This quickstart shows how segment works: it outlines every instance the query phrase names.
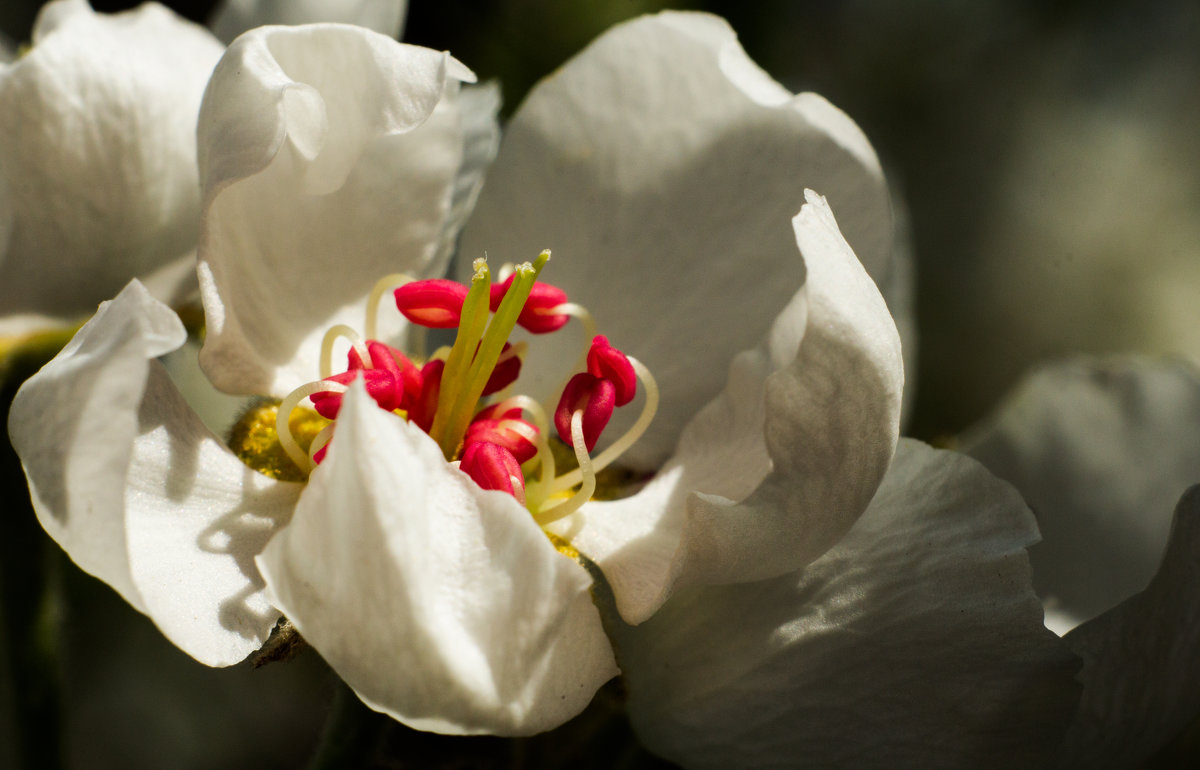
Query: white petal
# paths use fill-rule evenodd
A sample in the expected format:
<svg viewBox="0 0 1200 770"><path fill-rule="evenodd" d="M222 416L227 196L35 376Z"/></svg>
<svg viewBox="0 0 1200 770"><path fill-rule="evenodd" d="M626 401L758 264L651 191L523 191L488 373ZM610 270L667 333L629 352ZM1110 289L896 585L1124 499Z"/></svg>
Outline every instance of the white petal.
<svg viewBox="0 0 1200 770"><path fill-rule="evenodd" d="M1148 587L1138 595L1072 631L1064 640L1085 662L1079 678L1084 682L1084 696L1064 750L1070 767L1111 768L1145 766L1162 747L1192 724L1200 712L1200 657L1195 653L1200 645L1200 486L1191 488L1179 501L1163 563Z"/></svg>
<svg viewBox="0 0 1200 770"><path fill-rule="evenodd" d="M271 24L295 25L322 22L335 22L359 25L394 38L399 38L403 25L407 4L406 0L224 0L213 13L210 25L218 38L227 43L251 28Z"/></svg>
<svg viewBox="0 0 1200 770"><path fill-rule="evenodd" d="M115 300L103 304L99 312L49 364L22 386L11 406L9 434L24 466L39 521L80 567L108 583L136 608L148 615L171 641L202 662L212 665L232 665L260 646L278 616L262 596L262 581L252 561L274 529L285 522L299 492L298 485L275 482L247 468L200 424L154 358L181 346L187 334L174 314L133 281Z"/></svg>
<svg viewBox="0 0 1200 770"><path fill-rule="evenodd" d="M805 279L787 222L802 205L806 186L824 192L840 215L849 241L872 274L886 266L893 232L888 197L874 152L851 120L816 94L790 95L749 60L724 20L699 13L665 13L616 26L535 88L512 120L462 243L465 257L487 255L497 263L525 261L547 247L555 254L543 277L592 311L613 344L646 362L663 389L663 406L650 430L625 460L653 467L666 459L686 421L721 390L729 359L759 341ZM546 373L535 389L548 395L575 357L576 332L535 340L525 371Z"/></svg>
<svg viewBox="0 0 1200 770"><path fill-rule="evenodd" d="M650 749L690 768L811 766L816 767L893 768L1040 767L1054 756L1078 696L1074 661L1059 639L1041 625L1041 607L1031 591L1025 546L1036 540L1036 525L1017 493L967 458L906 440L870 508L841 543L801 572L765 582L684 590L644 625L617 629L614 636L628 688L630 714L636 731Z"/></svg>
<svg viewBox="0 0 1200 770"><path fill-rule="evenodd" d="M842 238L825 200L810 192L809 201L794 219L795 235L807 267L806 285L778 318L759 346L733 360L725 392L703 409L685 430L674 458L643 492L622 501L590 504L556 529L599 565L612 586L622 614L630 623L644 620L671 592L674 581L715 583L764 579L797 569L821 554L841 538L868 504L886 470L897 440L903 373L897 331L878 291Z"/></svg>
<svg viewBox="0 0 1200 770"><path fill-rule="evenodd" d="M444 460L436 444L412 425L381 410L355 384L344 402L328 457L313 474L291 525L271 542L258 561L279 607L366 704L418 729L452 733L530 734L554 727L582 710L599 686L617 672L590 593L591 578L579 564L557 552L526 511L510 495L485 491Z"/></svg>
<svg viewBox="0 0 1200 770"><path fill-rule="evenodd" d="M203 89L222 48L209 33L153 3L114 16L93 13L84 0L61 0L44 6L35 29L33 49L10 65L0 65L0 207L11 206L11 230L6 254L0 242L0 313L44 313L68 318L93 312L98 302L114 295L132 276L144 276L195 247L199 223L195 127Z"/></svg>
<svg viewBox="0 0 1200 770"><path fill-rule="evenodd" d="M992 419L963 437L964 449L1021 491L1038 517L1044 541L1030 551L1036 590L1058 615L1069 615L1078 624L1140 591L1154 574L1167 541L1174 502L1200 475L1200 379L1194 369L1184 363L1149 359L1113 359L1108 361L1080 360L1047 367L1029 376Z"/></svg>
<svg viewBox="0 0 1200 770"><path fill-rule="evenodd" d="M457 175L464 163L464 120L457 101L458 82L474 76L448 54L400 44L363 28L335 25L260 28L238 38L218 65L205 97L199 127L200 161L205 207L198 267L209 330L201 362L216 386L229 392L282 394L316 377L320 336L330 324L341 321L363 329L363 300L378 278L398 270L416 274L436 268L444 231L452 219Z"/></svg>
<svg viewBox="0 0 1200 770"><path fill-rule="evenodd" d="M877 272L873 277L895 322L902 346L904 369L906 373L901 418L901 432L905 434L917 392L918 334L916 312L915 282L916 260L912 229L911 218L900 194L893 185L892 197L895 225L895 235L890 261L885 271Z"/></svg>

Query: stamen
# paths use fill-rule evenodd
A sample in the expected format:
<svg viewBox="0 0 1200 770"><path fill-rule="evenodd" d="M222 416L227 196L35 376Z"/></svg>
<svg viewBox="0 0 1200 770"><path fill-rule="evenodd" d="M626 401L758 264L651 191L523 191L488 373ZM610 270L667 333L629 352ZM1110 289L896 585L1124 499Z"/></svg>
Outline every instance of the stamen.
<svg viewBox="0 0 1200 770"><path fill-rule="evenodd" d="M616 389L616 406L620 407L629 403L635 397L637 378L633 368L625 354L611 345L604 335L596 335L587 354L587 369L591 374L611 381Z"/></svg>
<svg viewBox="0 0 1200 770"><path fill-rule="evenodd" d="M583 428L584 416L582 410L574 412L571 418L571 430L572 444L578 464L578 470L582 483L580 489L569 498L547 509L534 512L535 521L543 527L572 514L590 500L595 491L596 483L596 470L587 450Z"/></svg>
<svg viewBox="0 0 1200 770"><path fill-rule="evenodd" d="M291 413L303 399L317 392L325 392L346 393L348 386L324 380L318 380L301 386L287 395L280 404L276 418L276 429L280 444L291 460L304 472L311 473L314 466L308 456L297 443L290 429L289 420Z"/></svg>
<svg viewBox="0 0 1200 770"><path fill-rule="evenodd" d="M459 326L468 294L468 289L460 283L446 279L427 279L406 284L396 289L394 295L398 309L410 322L430 328L452 328Z"/></svg>
<svg viewBox="0 0 1200 770"><path fill-rule="evenodd" d="M644 433L653 419L659 403L659 389L650 371L636 359L631 356L626 357L634 369L646 393L646 399L641 413L631 428L591 461L596 473L606 468L638 440ZM571 488L584 478L581 470L573 470L553 480L546 491L547 496L553 495Z"/></svg>
<svg viewBox="0 0 1200 770"><path fill-rule="evenodd" d="M524 505L525 501L524 479L518 462L508 450L500 446L485 441L468 444L458 467L471 478L477 485L486 490L496 490L508 493Z"/></svg>
<svg viewBox="0 0 1200 770"><path fill-rule="evenodd" d="M567 323L571 317L567 314L555 313L553 309L567 305L567 294L561 289L552 285L540 282L535 282L518 317L518 324L531 333L542 334L556 331ZM510 288L514 275L491 287L491 306L494 312Z"/></svg>
<svg viewBox="0 0 1200 770"><path fill-rule="evenodd" d="M369 339L375 339L377 335L378 308L383 296L389 289L414 282L416 279L404 273L392 273L378 280L370 292L366 307L365 328L365 336Z"/></svg>
<svg viewBox="0 0 1200 770"><path fill-rule="evenodd" d="M575 412L583 411L583 428L588 452L592 450L611 417L616 402L616 390L614 384L610 381L585 372L574 375L564 390L555 413L555 426L560 437L565 442L571 440L572 432L571 421Z"/></svg>
<svg viewBox="0 0 1200 770"><path fill-rule="evenodd" d="M409 407L408 414L410 420L426 433L430 434L438 403L438 396L441 386L445 364L444 360L435 358L426 363L421 371L422 385L420 394Z"/></svg>
<svg viewBox="0 0 1200 770"><path fill-rule="evenodd" d="M597 326L594 318L586 308L576 303L567 302L550 309L550 312L577 318L584 327L585 339L589 341L588 346L582 350L568 372L575 372L586 369L587 360L591 345L597 335ZM560 392L564 389L571 378L570 374L560 382L556 390Z"/></svg>
<svg viewBox="0 0 1200 770"><path fill-rule="evenodd" d="M493 443L506 449L516 458L518 463L523 463L536 456L538 432L534 426L518 418L507 418L505 419L475 419L468 428L463 441L467 445L483 442Z"/></svg>
<svg viewBox="0 0 1200 770"><path fill-rule="evenodd" d="M382 342L371 340L365 344L370 354L370 361L375 370L391 373L397 383L402 383L402 394L398 395L396 404L390 407L381 401L380 405L387 409L401 408L419 397L422 384L420 369L402 352ZM349 370L356 370L371 367L364 367L361 357L357 349L351 349L349 356Z"/></svg>
<svg viewBox="0 0 1200 770"><path fill-rule="evenodd" d="M314 467L322 461L325 455L324 451L331 440L333 436L336 423L332 422L323 428L314 438L310 447L308 456Z"/></svg>
<svg viewBox="0 0 1200 770"><path fill-rule="evenodd" d="M344 337L351 343L352 349L358 353L361 361L366 362L370 360L368 349L364 341L353 328L343 324L338 324L329 328L323 337L319 362L319 374L322 379L328 378L333 374L332 365L332 353L334 343L338 337Z"/></svg>
<svg viewBox="0 0 1200 770"><path fill-rule="evenodd" d="M532 459L536 463L540 463L541 469L536 484L526 480L526 493L529 500L541 501L545 496L543 492L554 478L556 470L556 462L548 441L548 418L544 409L540 403L531 397L523 395L516 395L503 400L489 407L484 411L501 413L514 408L523 410L530 415L531 419L538 431L534 440L538 451Z"/></svg>
<svg viewBox="0 0 1200 770"><path fill-rule="evenodd" d="M522 342L515 345L506 342L494 368L483 389L482 396L488 396L500 392L517 380L522 366L522 360L521 355L527 346Z"/></svg>
<svg viewBox="0 0 1200 770"><path fill-rule="evenodd" d="M405 386L401 377L390 371L379 369L359 369L345 372L328 378L323 382L347 386L357 378L361 377L368 394L374 399L379 406L387 411L403 408L406 402ZM337 419L345 393L329 390L312 393L309 397L315 410L322 416L328 419Z"/></svg>
<svg viewBox="0 0 1200 770"><path fill-rule="evenodd" d="M593 339L597 333L597 326L594 318L590 312L583 306L573 302L566 302L543 311L549 314L574 317L579 320L584 327L587 339Z"/></svg>

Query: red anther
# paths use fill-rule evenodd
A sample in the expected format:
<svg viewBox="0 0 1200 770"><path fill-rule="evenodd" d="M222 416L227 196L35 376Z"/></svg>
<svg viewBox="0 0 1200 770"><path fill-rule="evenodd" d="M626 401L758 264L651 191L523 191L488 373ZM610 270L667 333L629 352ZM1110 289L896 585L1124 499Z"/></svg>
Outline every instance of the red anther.
<svg viewBox="0 0 1200 770"><path fill-rule="evenodd" d="M499 359L482 391L482 396L487 396L504 389L518 378L522 363L521 358L517 355L506 356L510 350L512 344L505 342Z"/></svg>
<svg viewBox="0 0 1200 770"><path fill-rule="evenodd" d="M550 312L555 308L567 302L567 292L552 285L536 281L518 319L518 324L532 333L539 334L553 332L563 327L570 319L569 315ZM514 280L515 274L509 276L504 282L490 286L490 308L494 313Z"/></svg>
<svg viewBox="0 0 1200 770"><path fill-rule="evenodd" d="M428 279L405 284L394 291L395 301L400 312L409 320L419 325L431 328L453 328L459 325L462 309L468 290L465 285L446 279Z"/></svg>
<svg viewBox="0 0 1200 770"><path fill-rule="evenodd" d="M616 406L623 406L632 401L636 393L637 377L633 366L622 352L611 345L605 335L597 335L593 340L587 356L587 367L589 372L598 377L612 381L616 389Z"/></svg>
<svg viewBox="0 0 1200 770"><path fill-rule="evenodd" d="M554 416L555 426L560 438L569 445L573 445L571 426L573 412L582 410L583 414L582 425L585 443L588 453L592 451L601 433L611 417L616 402L616 388L612 382L583 371L573 376L564 389Z"/></svg>
<svg viewBox="0 0 1200 770"><path fill-rule="evenodd" d="M525 503L524 479L518 462L511 452L501 446L484 441L467 444L460 463L460 469L485 490L498 490L510 494L521 503Z"/></svg>
<svg viewBox="0 0 1200 770"><path fill-rule="evenodd" d="M329 443L326 443L325 446L321 447L312 457L314 463L318 465L325 459L329 447Z"/></svg>
<svg viewBox="0 0 1200 770"><path fill-rule="evenodd" d="M445 361L440 359L432 359L421 368L421 390L419 396L411 402L408 411L409 419L423 431L428 432L432 426L437 407L440 388Z"/></svg>
<svg viewBox="0 0 1200 770"><path fill-rule="evenodd" d="M381 408L390 411L400 408L404 398L404 382L392 372L380 369L353 370L329 377L324 381L348 385L358 377L362 377L367 392ZM344 398L344 393L330 390L311 394L310 399L315 410L322 416L331 420L336 419Z"/></svg>
<svg viewBox="0 0 1200 770"><path fill-rule="evenodd" d="M464 438L464 444L468 446L474 443L485 442L496 444L507 450L517 459L518 463L524 463L536 455L538 446L528 438L529 432L536 435L538 429L526 420L509 418L511 419L476 419L469 425Z"/></svg>
<svg viewBox="0 0 1200 770"><path fill-rule="evenodd" d="M366 346L374 368L390 372L403 383L404 396L403 401L399 408L405 408L420 396L422 382L420 369L401 351L378 341L367 341ZM350 371L364 368L357 350L352 346L348 353L348 365Z"/></svg>
<svg viewBox="0 0 1200 770"><path fill-rule="evenodd" d="M516 273L510 275L503 282L497 283L492 283L489 288L489 308L492 313L496 312L503 298L511 286Z"/></svg>
<svg viewBox="0 0 1200 770"><path fill-rule="evenodd" d="M494 404L490 405L481 410L474 416L473 421L488 420L517 419L521 418L522 410L519 406L507 406L502 402Z"/></svg>

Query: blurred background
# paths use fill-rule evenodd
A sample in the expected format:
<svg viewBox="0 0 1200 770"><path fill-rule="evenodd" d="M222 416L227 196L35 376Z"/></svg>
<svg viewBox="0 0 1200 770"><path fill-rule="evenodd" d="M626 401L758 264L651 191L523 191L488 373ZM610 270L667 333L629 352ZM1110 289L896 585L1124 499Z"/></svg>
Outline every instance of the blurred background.
<svg viewBox="0 0 1200 770"><path fill-rule="evenodd" d="M668 7L708 10L728 18L751 57L789 89L819 91L857 120L873 143L907 214L916 259L917 395L909 433L933 441L957 433L987 413L1023 372L1039 362L1077 352L1139 351L1200 357L1200 4L1190 0L1125 1L957 0L777 0L670 3L651 0L495 0L487 2L411 0L403 40L451 51L483 78L501 81L508 115L530 87L615 21ZM211 672L177 652L110 590L78 571L61 555L50 557L62 601L30 610L51 628L66 628L66 666L57 669L67 684L69 761L80 768L155 765L157 757L176 767L283 766L305 761L335 689L315 655L286 666ZM26 42L39 1L2 0L0 30L11 41ZM212 2L166 3L196 21L208 17ZM0 703L9 715L19 680L0 682ZM0 744L23 728L6 718ZM96 1L93 6L106 12L135 4ZM633 754L620 759L629 768L653 761ZM10 605L21 587L8 584L3 596ZM543 757L534 745L523 762Z"/></svg>

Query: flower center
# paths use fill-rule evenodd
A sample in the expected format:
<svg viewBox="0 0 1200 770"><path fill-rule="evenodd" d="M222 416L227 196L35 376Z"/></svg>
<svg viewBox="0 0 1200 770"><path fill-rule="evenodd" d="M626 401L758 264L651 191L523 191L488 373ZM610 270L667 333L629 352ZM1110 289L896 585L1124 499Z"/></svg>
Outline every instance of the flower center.
<svg viewBox="0 0 1200 770"><path fill-rule="evenodd" d="M368 300L365 337L343 324L328 329L322 346L319 379L299 387L278 404L259 403L234 426L230 446L248 465L276 479L303 480L321 462L334 435L344 393L357 378L380 407L413 423L436 441L447 461L455 464L482 488L507 492L524 505L543 526L574 512L597 493L597 474L609 466L645 432L657 409L658 391L650 371L597 334L592 316L557 287L537 281L551 254L547 250L531 263L519 264L501 281L493 283L486 259L477 259L469 286L445 279L415 280L403 275L389 275L377 283ZM552 412L531 396L511 394L520 372L527 343L508 340L518 325L533 335L556 333L574 318L581 321L589 342L565 373L569 375ZM379 305L390 288L398 310L415 326L420 337L414 357L375 339ZM645 395L641 413L632 427L593 458L592 454L615 409L634 401L640 380ZM423 356L424 329L457 329L454 344ZM552 421L558 437L570 448L576 467L561 474L548 435ZM345 371L333 373L333 349L339 337L350 341Z"/></svg>

